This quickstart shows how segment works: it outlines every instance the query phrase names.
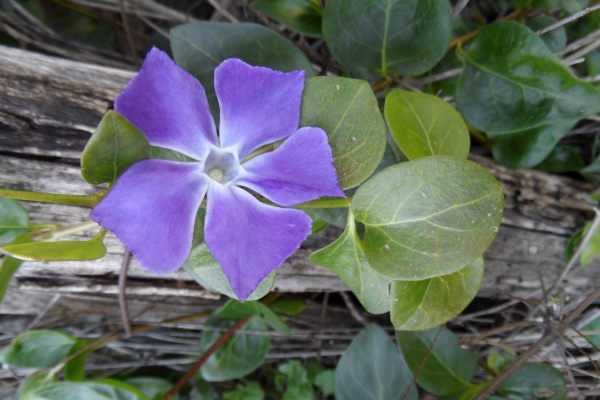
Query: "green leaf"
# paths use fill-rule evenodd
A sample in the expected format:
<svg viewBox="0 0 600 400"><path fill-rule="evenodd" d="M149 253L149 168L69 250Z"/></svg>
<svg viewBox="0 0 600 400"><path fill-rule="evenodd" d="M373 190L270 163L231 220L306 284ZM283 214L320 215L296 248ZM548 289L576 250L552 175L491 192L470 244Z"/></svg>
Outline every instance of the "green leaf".
<svg viewBox="0 0 600 400"><path fill-rule="evenodd" d="M417 400L417 393L414 387L408 396L404 396L413 378L404 358L385 331L377 325L369 324L355 338L339 360L336 370L335 384L337 400L354 400L375 399L398 400L402 399L411 400Z"/></svg>
<svg viewBox="0 0 600 400"><path fill-rule="evenodd" d="M201 368L202 378L210 382L231 380L240 378L249 374L261 366L269 350L270 344L270 338L267 334L236 333L212 355ZM222 334L222 332L206 330L202 332L201 351L205 352ZM267 327L260 317L253 317L241 328L245 330L258 331L266 331ZM212 315L207 321L207 326L227 329L235 322L221 319Z"/></svg>
<svg viewBox="0 0 600 400"><path fill-rule="evenodd" d="M458 271L451 274L419 281L393 281L391 289L391 320L396 330L426 330L442 324L457 316L474 298L482 283L484 268L483 258L479 258L474 262Z"/></svg>
<svg viewBox="0 0 600 400"><path fill-rule="evenodd" d="M321 37L321 30L322 10L318 0L256 0L252 3L252 7L259 12L280 22L298 32L310 37L317 38Z"/></svg>
<svg viewBox="0 0 600 400"><path fill-rule="evenodd" d="M290 316L294 316L300 313L306 308L307 304L302 301L294 299L290 299L284 298L276 301L270 305L271 310L277 314L282 314Z"/></svg>
<svg viewBox="0 0 600 400"><path fill-rule="evenodd" d="M393 166L377 174L359 188L352 200L352 208L357 220L365 224L364 250L367 261L374 270L394 280L411 280L416 281L450 274L473 262L483 254L495 237L502 218L503 198L502 187L490 172L481 166L470 161L447 156L433 156L410 161Z"/></svg>
<svg viewBox="0 0 600 400"><path fill-rule="evenodd" d="M565 10L570 14L574 14L582 10L589 5L589 0L562 0L561 3Z"/></svg>
<svg viewBox="0 0 600 400"><path fill-rule="evenodd" d="M314 396L314 392L312 387L312 383L309 381L307 371L298 360L292 360L278 366L279 375L275 377L279 382L278 387L286 387L281 400L313 400Z"/></svg>
<svg viewBox="0 0 600 400"><path fill-rule="evenodd" d="M13 276L21 265L22 265L23 261L9 256L4 256L0 264L0 303L1 303L5 295L11 280ZM23 235L18 237L9 244L19 244L30 243L34 241L26 236Z"/></svg>
<svg viewBox="0 0 600 400"><path fill-rule="evenodd" d="M16 238L17 236L27 232L29 225L29 218L27 212L19 202L12 199L0 198L0 244L10 242Z"/></svg>
<svg viewBox="0 0 600 400"><path fill-rule="evenodd" d="M390 280L372 269L365 257L362 244L356 230L354 215L350 212L344 233L334 242L326 247L315 252L310 256L310 260L329 269L338 275L356 296L366 310L371 313L376 314L387 312L390 308L388 288Z"/></svg>
<svg viewBox="0 0 600 400"><path fill-rule="evenodd" d="M379 76L386 76L393 71L407 75L418 75L431 69L445 54L452 35L451 4L446 0L328 0L325 4L323 19L323 34L329 48L336 59L357 76L375 79Z"/></svg>
<svg viewBox="0 0 600 400"><path fill-rule="evenodd" d="M81 158L82 176L90 184L113 183L124 171L137 162L150 157L150 144L145 135L124 117L118 113L111 110L103 117L96 130L89 140L85 147Z"/></svg>
<svg viewBox="0 0 600 400"><path fill-rule="evenodd" d="M333 152L334 161L341 187L345 189L357 186L368 178L375 170L382 158L386 144L386 128L375 96L370 86L366 81L337 77L317 77L306 80L302 103L300 125L320 127L328 134L329 142Z"/></svg>
<svg viewBox="0 0 600 400"><path fill-rule="evenodd" d="M531 168L541 163L552 151L556 145L565 135L572 128L573 124L565 125L551 125L543 126L512 134L497 136L491 140L491 146L494 159L501 164L514 169L526 169Z"/></svg>
<svg viewBox="0 0 600 400"><path fill-rule="evenodd" d="M54 370L47 373L40 375L36 374L32 375L28 378L20 383L16 396L16 400L34 400L30 397L30 393L43 387L52 385L57 382Z"/></svg>
<svg viewBox="0 0 600 400"><path fill-rule="evenodd" d="M191 74L198 78L206 92L215 122L218 122L218 104L214 89L214 70L223 60L234 57L239 58L252 65L268 67L277 70L288 72L295 70L306 70L307 77L315 75L310 62L302 51L298 48L294 44L272 30L260 25L248 23L235 24L214 22L200 22L193 24L179 25L171 30L171 45L176 63Z"/></svg>
<svg viewBox="0 0 600 400"><path fill-rule="evenodd" d="M0 248L0 252L18 259L28 261L43 261L47 262L56 261L81 261L98 259L103 257L107 253L103 241L107 230L101 229L99 233L92 239L85 241L38 242L22 244L8 245Z"/></svg>
<svg viewBox="0 0 600 400"><path fill-rule="evenodd" d="M125 383L134 387L140 390L149 399L154 399L156 395L161 395L169 391L173 386L171 382L165 379L154 377L139 376L126 379L124 382ZM179 394L175 394L172 400L179 400L180 398Z"/></svg>
<svg viewBox="0 0 600 400"><path fill-rule="evenodd" d="M322 371L315 377L314 381L314 385L320 390L324 397L331 396L335 395L335 374L336 374L335 370L328 369Z"/></svg>
<svg viewBox="0 0 600 400"><path fill-rule="evenodd" d="M465 69L461 77L457 88L456 99L459 110L468 123L490 135L504 134L531 129L546 125L563 125L573 123L580 119L600 111L600 93L593 86L578 79L560 62L535 33L517 22L497 22L484 28L464 50L459 49L459 54L465 63Z"/></svg>
<svg viewBox="0 0 600 400"><path fill-rule="evenodd" d="M200 285L212 291L223 294L233 299L239 300L239 298L235 295L227 278L217 260L212 256L205 243L201 243L193 248L183 266L193 279L197 281ZM275 279L276 271L273 271L264 279L259 284L254 292L245 301L257 300L268 294L273 286Z"/></svg>
<svg viewBox="0 0 600 400"><path fill-rule="evenodd" d="M596 229L592 234L588 243L582 250L580 258L580 262L582 267L586 267L600 252L600 229ZM591 223L587 223L584 227L581 238L582 238L588 235L589 228L591 227Z"/></svg>
<svg viewBox="0 0 600 400"><path fill-rule="evenodd" d="M561 26L539 36L550 50L553 53L558 53L565 49L567 42L567 38L566 31L563 26ZM528 27L535 32L553 24L557 22L556 19L545 15L541 15L530 19L526 22Z"/></svg>
<svg viewBox="0 0 600 400"><path fill-rule="evenodd" d="M265 398L265 394L258 382L251 381L244 384L238 384L235 389L227 392L223 393L223 400L262 400Z"/></svg>
<svg viewBox="0 0 600 400"><path fill-rule="evenodd" d="M221 319L231 319L235 320L255 316L260 316L267 325L279 332L289 335L291 334L289 328L282 319L278 316L267 306L257 301L250 301L240 302L236 300L230 300L214 314Z"/></svg>
<svg viewBox="0 0 600 400"><path fill-rule="evenodd" d="M91 348L87 350L83 351L83 349L89 345L88 341L82 340L78 340L74 347L72 349L69 355L73 355L80 352L77 356L67 362L65 365L64 374L65 372L65 380L71 381L75 381L80 382L84 380L85 376L85 369L88 355L92 350Z"/></svg>
<svg viewBox="0 0 600 400"><path fill-rule="evenodd" d="M513 400L543 399L546 400L561 400L566 399L567 391L564 379L563 374L548 364L534 363L526 363L517 369L513 374L508 377L500 387L500 391L503 395L502 398Z"/></svg>
<svg viewBox="0 0 600 400"><path fill-rule="evenodd" d="M470 144L470 139L467 126L458 112L449 104L436 96L399 90L394 90L387 97L385 103L385 115L392 137L400 149L410 160L435 155L444 155L455 156L459 158L466 158L469 152Z"/></svg>
<svg viewBox="0 0 600 400"><path fill-rule="evenodd" d="M536 166L536 169L554 173L563 173L573 171L579 171L585 168L585 164L579 152L575 147L568 145L557 145L544 161Z"/></svg>
<svg viewBox="0 0 600 400"><path fill-rule="evenodd" d="M440 327L425 331L416 332L406 331L397 331L397 339L408 365L413 372L420 371L417 381L419 385L429 392L438 395L446 395L470 388L470 381L476 372L477 364L477 359L472 351L462 349L456 336L448 330ZM443 329L437 340L430 351L434 339L440 329ZM427 362L423 365L423 361L428 354Z"/></svg>
<svg viewBox="0 0 600 400"><path fill-rule="evenodd" d="M600 317L597 317L584 326L581 331L590 342L597 347L600 348Z"/></svg>
<svg viewBox="0 0 600 400"><path fill-rule="evenodd" d="M107 380L74 383L76 382L63 382L41 387L28 393L26 398L21 400L125 400L148 400L148 398L140 391L132 386L117 381L105 379Z"/></svg>
<svg viewBox="0 0 600 400"><path fill-rule="evenodd" d="M36 368L40 369L53 367L64 359L69 356L79 341L75 338L65 333L54 330L33 330L25 333L15 338L9 346L4 349L1 355L2 363L15 367L24 368Z"/></svg>

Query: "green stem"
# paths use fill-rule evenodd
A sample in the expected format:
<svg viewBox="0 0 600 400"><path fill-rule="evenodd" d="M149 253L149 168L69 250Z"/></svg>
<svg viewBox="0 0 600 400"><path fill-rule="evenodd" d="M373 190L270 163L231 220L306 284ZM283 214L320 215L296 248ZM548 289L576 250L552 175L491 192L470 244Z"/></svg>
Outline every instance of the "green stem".
<svg viewBox="0 0 600 400"><path fill-rule="evenodd" d="M38 238L41 240L48 241L52 241L57 240L61 238L71 236L75 234L87 231L91 229L98 228L98 224L93 221L87 221L68 226L44 233Z"/></svg>
<svg viewBox="0 0 600 400"><path fill-rule="evenodd" d="M71 195L24 191L4 189L0 189L0 198L8 198L16 200L31 201L35 202L50 203L81 206L88 207L93 207L104 197L105 192L93 195Z"/></svg>
<svg viewBox="0 0 600 400"><path fill-rule="evenodd" d="M323 199L311 201L299 204L292 207L295 208L301 209L312 208L349 208L351 204L351 196L346 198L339 198Z"/></svg>

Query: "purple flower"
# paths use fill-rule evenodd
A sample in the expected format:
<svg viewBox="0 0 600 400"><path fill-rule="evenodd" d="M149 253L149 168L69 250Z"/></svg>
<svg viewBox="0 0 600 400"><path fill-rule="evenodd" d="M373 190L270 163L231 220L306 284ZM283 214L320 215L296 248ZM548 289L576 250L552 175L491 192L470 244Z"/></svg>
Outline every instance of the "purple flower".
<svg viewBox="0 0 600 400"><path fill-rule="evenodd" d="M338 183L327 136L322 129L313 127L298 128L304 79L304 71L284 73L261 67L251 66L238 59L227 59L215 71L215 89L220 107L220 126L217 134L204 89L194 77L179 67L162 51L152 48L138 74L116 99L115 110L123 115L147 136L151 144L180 152L196 161L181 162L153 159L137 162L121 176L109 193L92 211L91 218L115 234L136 257L144 268L157 273L169 273L179 268L190 254L195 217L206 194L205 240L207 247L222 267L236 295L242 300L246 299L263 279L297 249L311 231L311 220L303 211L277 207L261 203L246 188L281 206L290 206L325 196L345 196ZM251 153L263 146L286 138L284 142L273 151L249 157Z"/></svg>

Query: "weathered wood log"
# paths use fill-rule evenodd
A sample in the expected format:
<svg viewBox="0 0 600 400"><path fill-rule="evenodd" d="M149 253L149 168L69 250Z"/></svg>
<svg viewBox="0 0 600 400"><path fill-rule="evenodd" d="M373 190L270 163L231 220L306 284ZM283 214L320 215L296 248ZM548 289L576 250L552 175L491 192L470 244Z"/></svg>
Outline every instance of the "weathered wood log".
<svg viewBox="0 0 600 400"><path fill-rule="evenodd" d="M111 106L112 102L135 72L90 65L0 46L0 187L14 189L76 194L91 194L101 189L88 186L80 176L78 164L81 151L102 116ZM486 272L480 296L496 296L502 291L525 297L532 289L540 287L540 278L550 284L565 266L564 252L565 244L573 232L593 216L593 204L588 197L595 187L584 182L534 171L515 171L504 168L484 157L472 156L474 160L484 165L499 179L505 189L506 203L504 219L496 240L486 254ZM111 235L107 239L108 256L103 259L91 262L73 263L26 263L20 270L13 286L22 290L113 293L124 247ZM275 290L295 292L345 290L345 285L331 272L308 261L310 252L331 242L340 231L332 228L309 239L281 268L275 286ZM182 271L162 277L149 274L134 261L130 273L130 290L140 295L176 295L206 297L212 295L191 281ZM50 221L64 225L86 220L89 209L33 203L26 205L34 222ZM600 284L595 264L585 270L577 269L570 277L567 293L577 294ZM2 306L1 312L18 305Z"/></svg>

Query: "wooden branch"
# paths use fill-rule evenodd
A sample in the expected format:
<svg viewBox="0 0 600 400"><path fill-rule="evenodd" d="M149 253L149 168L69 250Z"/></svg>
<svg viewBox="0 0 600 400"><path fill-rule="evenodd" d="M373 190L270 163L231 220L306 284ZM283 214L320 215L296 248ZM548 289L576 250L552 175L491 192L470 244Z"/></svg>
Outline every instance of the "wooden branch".
<svg viewBox="0 0 600 400"><path fill-rule="evenodd" d="M85 184L79 173L79 159L82 149L104 113L110 108L114 99L135 72L84 64L0 46L0 188L75 194L90 194L102 190ZM550 285L565 265L564 253L565 245L571 234L593 216L593 205L588 196L594 189L593 185L571 179L533 171L513 171L502 167L485 157L472 156L473 160L487 167L500 181L505 189L506 203L504 220L496 240L486 254L486 272L480 296L498 296L498 289L525 297L540 285L541 276ZM20 270L14 285L20 289L72 293L115 293L123 246L110 234L106 240L108 256L98 261L75 263L26 263ZM345 290L345 286L333 273L310 262L307 257L314 250L328 244L340 234L339 229L330 228L323 233L308 239L280 270L274 290L293 292ZM131 263L128 293L144 295L207 297L213 296L194 283L181 271L163 277L151 274L141 269L136 261ZM77 223L86 220L89 210L83 208L27 203L27 208L34 222L39 223L51 221L62 225ZM595 264L584 270L577 268L569 279L566 294L576 295L598 285L600 281Z"/></svg>

